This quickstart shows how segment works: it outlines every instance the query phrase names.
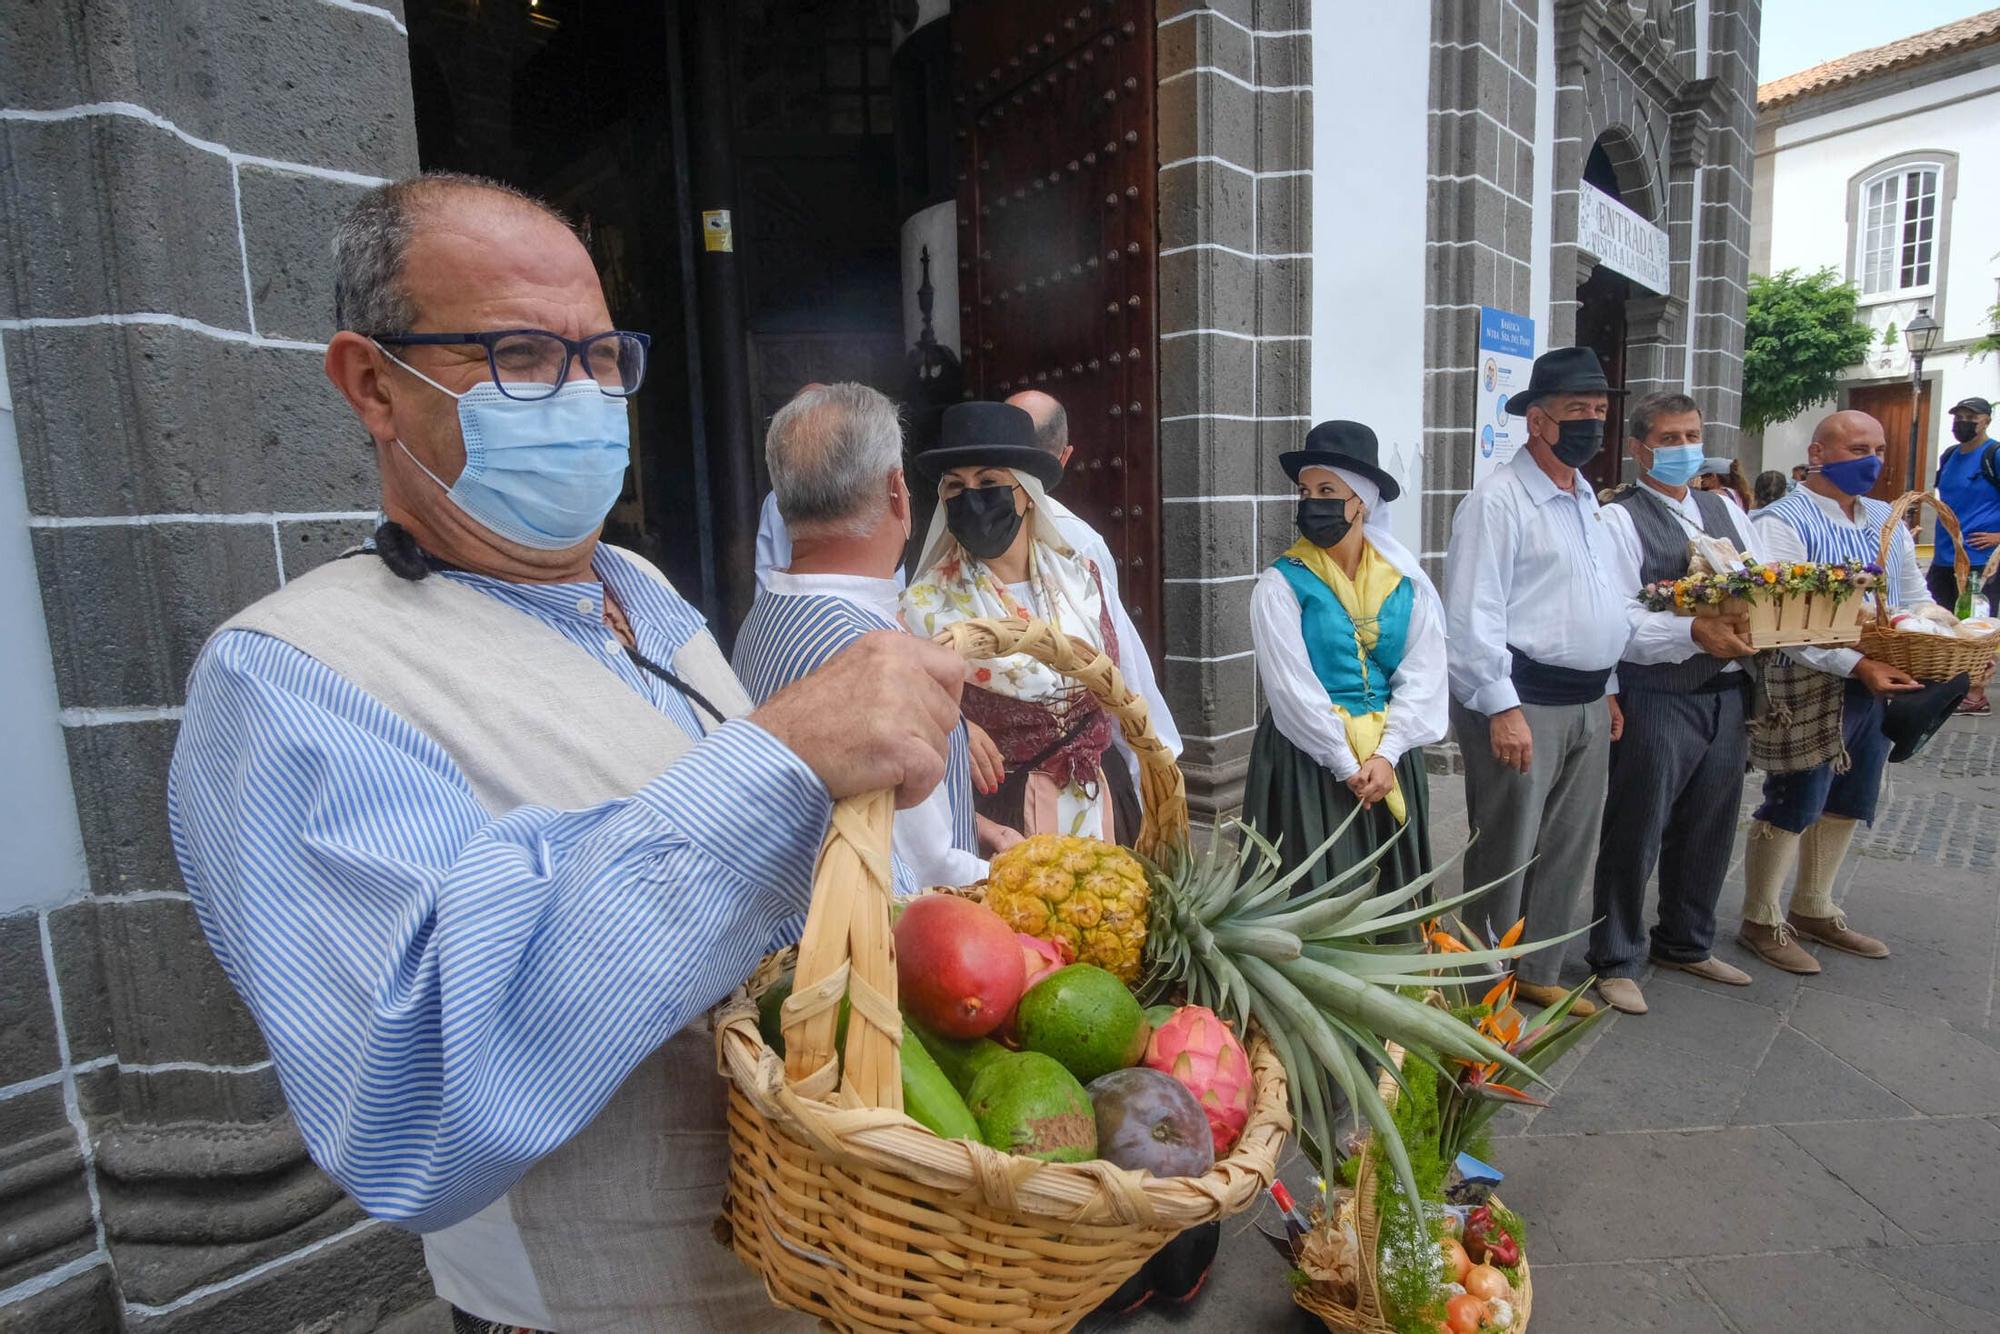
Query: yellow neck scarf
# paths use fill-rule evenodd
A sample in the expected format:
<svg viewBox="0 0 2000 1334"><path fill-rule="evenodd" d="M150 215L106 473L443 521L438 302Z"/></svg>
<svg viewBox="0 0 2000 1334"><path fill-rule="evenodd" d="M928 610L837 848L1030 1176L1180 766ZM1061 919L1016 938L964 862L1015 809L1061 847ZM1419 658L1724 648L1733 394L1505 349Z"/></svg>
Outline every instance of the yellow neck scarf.
<svg viewBox="0 0 2000 1334"><path fill-rule="evenodd" d="M1329 587L1356 627L1356 654L1363 659L1379 638L1378 618L1382 607L1404 579L1405 575L1365 541L1355 574L1351 579L1333 559L1330 552L1300 537L1284 554L1296 559ZM1386 727L1386 710L1351 716L1343 706L1333 703L1332 710L1341 721L1356 762L1364 762L1376 754ZM1407 820L1406 801L1395 778L1383 803L1400 824Z"/></svg>

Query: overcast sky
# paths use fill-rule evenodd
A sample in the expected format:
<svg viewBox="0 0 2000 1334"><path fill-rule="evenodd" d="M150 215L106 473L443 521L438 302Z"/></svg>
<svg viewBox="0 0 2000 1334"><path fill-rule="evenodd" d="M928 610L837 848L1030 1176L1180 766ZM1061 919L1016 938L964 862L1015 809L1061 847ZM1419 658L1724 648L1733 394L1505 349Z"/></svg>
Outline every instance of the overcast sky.
<svg viewBox="0 0 2000 1334"><path fill-rule="evenodd" d="M1764 0L1758 81L1767 82L1852 52L1887 43L1994 7L1979 0Z"/></svg>

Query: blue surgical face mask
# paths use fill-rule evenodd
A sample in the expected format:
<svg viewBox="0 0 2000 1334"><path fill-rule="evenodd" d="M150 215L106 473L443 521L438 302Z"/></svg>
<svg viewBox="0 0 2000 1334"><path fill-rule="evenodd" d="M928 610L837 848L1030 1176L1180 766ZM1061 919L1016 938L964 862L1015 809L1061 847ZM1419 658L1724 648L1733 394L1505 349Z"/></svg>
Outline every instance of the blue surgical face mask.
<svg viewBox="0 0 2000 1334"><path fill-rule="evenodd" d="M1869 454L1864 456L1821 465L1816 470L1841 491L1850 496L1861 496L1872 490L1880 476L1884 461L1880 455Z"/></svg>
<svg viewBox="0 0 2000 1334"><path fill-rule="evenodd" d="M629 424L624 400L603 394L593 379L571 380L546 399L509 399L490 378L462 393L454 393L385 350L385 356L457 401L466 465L455 482L447 484L397 441L410 460L445 491L448 499L480 525L519 545L544 550L562 550L581 543L597 530L620 494L629 458Z"/></svg>
<svg viewBox="0 0 2000 1334"><path fill-rule="evenodd" d="M1649 476L1663 485L1673 487L1684 486L1696 476L1704 460L1703 445L1696 444L1664 445L1653 448L1653 460L1648 470Z"/></svg>

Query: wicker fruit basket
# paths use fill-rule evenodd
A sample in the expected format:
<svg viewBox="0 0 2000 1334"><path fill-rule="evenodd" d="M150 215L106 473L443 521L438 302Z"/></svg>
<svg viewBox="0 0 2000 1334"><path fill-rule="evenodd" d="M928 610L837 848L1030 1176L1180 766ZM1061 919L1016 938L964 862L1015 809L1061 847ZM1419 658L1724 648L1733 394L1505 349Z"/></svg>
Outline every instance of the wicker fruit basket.
<svg viewBox="0 0 2000 1334"><path fill-rule="evenodd" d="M1256 1090L1251 1118L1233 1150L1201 1178L1156 1178L1103 1163L1051 1164L936 1135L902 1113L898 1046L902 1037L889 925L891 794L881 793L836 804L800 946L769 957L716 1013L718 1056L729 1090L730 1167L723 1220L735 1253L761 1274L774 1301L816 1316L838 1329L1051 1331L1071 1328L1180 1231L1250 1209L1273 1177L1290 1119L1284 1070L1269 1044L1254 1035L1248 1045ZM1187 811L1182 776L1108 656L1043 624L973 620L952 625L937 639L970 660L1027 653L1087 687L1118 720L1141 763L1144 822L1137 848L1148 857L1187 840ZM781 1010L787 1055L778 1058L758 1032L756 1001L796 959L796 987ZM838 1002L845 993L852 1005L843 1061L833 1053Z"/></svg>
<svg viewBox="0 0 2000 1334"><path fill-rule="evenodd" d="M1296 1304L1318 1316L1329 1330L1342 1334L1395 1334L1384 1315L1379 1283L1380 1221L1376 1206L1378 1170L1371 1140L1362 1150L1355 1188L1356 1233L1359 1243L1358 1304L1349 1307L1310 1285L1292 1289ZM1514 1294L1515 1319L1508 1334L1526 1334L1532 1305L1532 1278L1524 1247L1520 1263L1521 1282ZM1385 1104L1393 1108L1400 1088L1386 1070L1378 1080L1377 1089ZM1403 1049L1392 1043L1387 1046L1390 1056L1399 1068L1403 1065Z"/></svg>
<svg viewBox="0 0 2000 1334"><path fill-rule="evenodd" d="M1923 681L1947 680L1961 672L1968 673L1974 686L1984 681L1992 672L1996 653L2000 653L2000 631L1976 638L1907 631L1891 627L1887 596L1875 598L1875 617L1863 624L1859 648L1865 656L1894 666ZM1894 535L1907 517L1926 503L1932 506L1954 542L1954 567L1959 585L1963 588L1971 573L1971 559L1955 513L1933 492L1911 491L1894 502L1879 539L1878 564L1887 569Z"/></svg>

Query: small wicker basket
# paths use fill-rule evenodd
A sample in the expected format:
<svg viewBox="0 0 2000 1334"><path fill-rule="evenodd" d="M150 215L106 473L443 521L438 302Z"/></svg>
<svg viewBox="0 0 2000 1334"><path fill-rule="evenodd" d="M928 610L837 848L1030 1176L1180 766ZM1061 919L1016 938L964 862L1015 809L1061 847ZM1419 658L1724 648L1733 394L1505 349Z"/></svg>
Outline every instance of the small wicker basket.
<svg viewBox="0 0 2000 1334"><path fill-rule="evenodd" d="M1376 1208L1378 1166L1371 1139L1363 1148L1355 1185L1356 1229L1360 1252L1357 1303L1350 1307L1311 1285L1293 1289L1294 1303L1318 1316L1329 1330L1342 1334L1395 1334L1384 1315L1379 1283L1380 1220ZM1521 1282L1514 1294L1515 1321L1509 1328L1509 1334L1526 1334L1532 1303L1532 1279L1524 1247L1520 1264ZM1378 1079L1377 1092L1392 1110L1401 1090L1386 1070ZM1391 1042L1386 1049L1399 1069L1403 1064L1404 1050Z"/></svg>
<svg viewBox="0 0 2000 1334"><path fill-rule="evenodd" d="M2000 631L1976 638L1906 631L1891 627L1887 596L1875 597L1875 618L1863 624L1858 650L1865 656L1891 665L1922 681L1944 681L1964 671L1976 687L1992 673L1996 653L2000 653ZM1887 570L1895 532L1909 514L1925 503L1931 504L1955 544L1954 566L1959 586L1964 587L1971 574L1971 561L1956 515L1935 493L1914 491L1902 495L1892 506L1880 538L1877 563Z"/></svg>
<svg viewBox="0 0 2000 1334"><path fill-rule="evenodd" d="M1231 1152L1200 1178L1157 1178L1104 1163L1048 1164L966 1141L942 1139L902 1113L895 969L889 927L890 794L837 803L799 948L769 957L716 1013L719 1064L729 1082L730 1158L724 1222L736 1254L761 1274L774 1301L814 1315L840 1330L1068 1330L1180 1231L1250 1209L1272 1179L1290 1120L1285 1072L1268 1042L1249 1035L1255 1097L1249 1123ZM1109 657L1083 641L1057 634L1041 622L974 621L955 624L937 638L971 660L1027 653L1086 686L1116 716L1141 763L1144 822L1137 848L1149 857L1187 842L1187 811L1182 776ZM779 1059L758 1032L756 1002L796 958L796 988L781 1010L787 1057ZM833 1059L837 1006L844 993L852 1003L844 1060Z"/></svg>

